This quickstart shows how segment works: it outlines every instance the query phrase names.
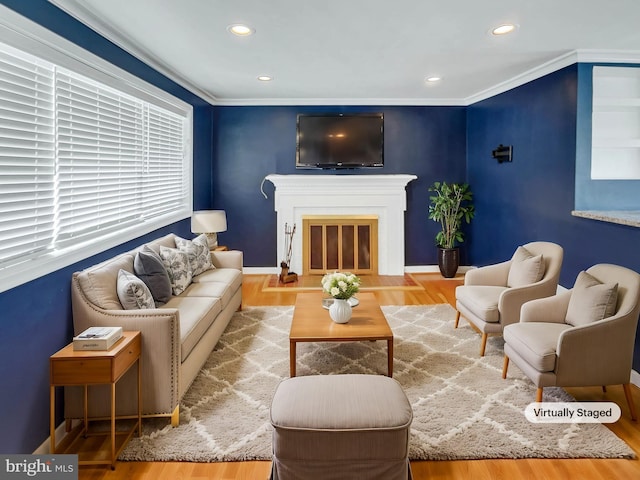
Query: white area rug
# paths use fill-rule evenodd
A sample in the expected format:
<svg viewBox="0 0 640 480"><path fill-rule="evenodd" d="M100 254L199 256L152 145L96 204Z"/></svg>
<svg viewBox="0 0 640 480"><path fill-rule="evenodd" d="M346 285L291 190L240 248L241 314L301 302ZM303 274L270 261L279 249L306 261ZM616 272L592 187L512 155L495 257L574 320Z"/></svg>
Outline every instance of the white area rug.
<svg viewBox="0 0 640 480"><path fill-rule="evenodd" d="M490 337L485 358L478 357L480 337L464 322L454 331L454 309L450 305L382 307L394 334L394 376L404 388L414 410L409 455L412 460L507 458L633 458L634 452L605 426L598 424L531 424L524 416L524 408L535 399L535 386L511 363L507 380L501 378L503 355L501 337ZM271 426L269 420L270 402L277 383L289 375L289 351L288 336L293 307L246 307L242 312L237 312L203 369L183 399L179 428L167 426L167 420L144 420L142 437L134 437L120 456L121 460L154 461L190 461L199 462L271 459ZM298 344L298 375L349 373L386 374L386 342L357 342L349 343ZM574 400L562 389L546 388L544 401L569 401Z"/></svg>

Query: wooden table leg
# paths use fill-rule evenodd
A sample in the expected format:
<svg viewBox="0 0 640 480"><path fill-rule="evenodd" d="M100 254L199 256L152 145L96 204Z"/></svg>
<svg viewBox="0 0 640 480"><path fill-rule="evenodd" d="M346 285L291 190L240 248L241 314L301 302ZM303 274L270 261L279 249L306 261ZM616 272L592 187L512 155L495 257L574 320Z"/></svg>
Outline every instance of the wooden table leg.
<svg viewBox="0 0 640 480"><path fill-rule="evenodd" d="M55 434L55 386L51 384L50 391L50 453L55 455L55 449L56 445Z"/></svg>
<svg viewBox="0 0 640 480"><path fill-rule="evenodd" d="M296 376L296 342L291 340L290 341L290 377L293 377L292 378Z"/></svg>
<svg viewBox="0 0 640 480"><path fill-rule="evenodd" d="M391 377L393 376L393 337L387 340L388 350L388 376Z"/></svg>

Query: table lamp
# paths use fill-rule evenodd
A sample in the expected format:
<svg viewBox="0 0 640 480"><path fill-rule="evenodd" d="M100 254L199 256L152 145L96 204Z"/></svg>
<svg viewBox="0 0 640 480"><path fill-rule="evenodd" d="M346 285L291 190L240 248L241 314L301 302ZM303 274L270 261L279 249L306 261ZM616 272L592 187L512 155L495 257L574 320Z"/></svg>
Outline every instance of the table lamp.
<svg viewBox="0 0 640 480"><path fill-rule="evenodd" d="M216 248L218 244L217 239L217 233L226 231L227 227L226 214L224 210L202 210L200 211L194 211L191 218L191 231L198 234L203 233L207 235L208 242L210 250Z"/></svg>

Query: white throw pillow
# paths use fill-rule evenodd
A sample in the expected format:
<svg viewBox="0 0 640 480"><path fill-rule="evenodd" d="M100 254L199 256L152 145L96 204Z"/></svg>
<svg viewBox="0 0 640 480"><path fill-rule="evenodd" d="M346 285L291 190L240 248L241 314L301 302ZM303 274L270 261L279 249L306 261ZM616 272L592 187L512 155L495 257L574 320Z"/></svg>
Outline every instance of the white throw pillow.
<svg viewBox="0 0 640 480"><path fill-rule="evenodd" d="M170 278L173 294L177 296L184 292L190 284L192 280L192 271L187 253L180 250L162 246L160 246L160 256Z"/></svg>
<svg viewBox="0 0 640 480"><path fill-rule="evenodd" d="M124 309L128 310L135 309L144 309L155 308L155 303L150 291L146 284L140 279L133 274L120 268L117 278L117 295Z"/></svg>
<svg viewBox="0 0 640 480"><path fill-rule="evenodd" d="M545 263L542 254L535 255L525 248L521 246L517 248L512 258L507 283L507 287L518 287L532 284L538 282L543 278L545 269Z"/></svg>
<svg viewBox="0 0 640 480"><path fill-rule="evenodd" d="M193 276L198 275L212 268L211 258L209 248L207 237L205 234L201 234L201 235L192 240L188 240L175 236L175 242L178 249L186 253L187 253Z"/></svg>
<svg viewBox="0 0 640 480"><path fill-rule="evenodd" d="M565 322L573 326L585 325L612 316L616 311L618 291L618 284L604 284L594 277L586 272L581 271L578 275L570 297L567 313L565 318Z"/></svg>

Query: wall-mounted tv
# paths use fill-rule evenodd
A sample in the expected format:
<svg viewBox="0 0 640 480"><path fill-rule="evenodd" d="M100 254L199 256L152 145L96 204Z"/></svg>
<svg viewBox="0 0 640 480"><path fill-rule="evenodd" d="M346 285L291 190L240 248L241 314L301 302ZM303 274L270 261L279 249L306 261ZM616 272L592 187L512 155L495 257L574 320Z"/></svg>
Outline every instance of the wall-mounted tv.
<svg viewBox="0 0 640 480"><path fill-rule="evenodd" d="M342 168L364 168L383 167L384 161L384 144L383 113L370 114L339 114L329 115L299 114L297 118L297 137L296 168L306 169L315 168L335 169Z"/></svg>

